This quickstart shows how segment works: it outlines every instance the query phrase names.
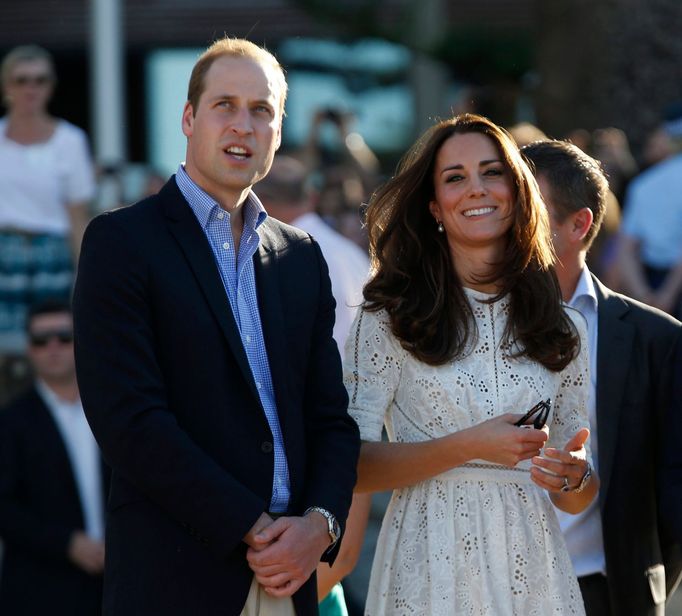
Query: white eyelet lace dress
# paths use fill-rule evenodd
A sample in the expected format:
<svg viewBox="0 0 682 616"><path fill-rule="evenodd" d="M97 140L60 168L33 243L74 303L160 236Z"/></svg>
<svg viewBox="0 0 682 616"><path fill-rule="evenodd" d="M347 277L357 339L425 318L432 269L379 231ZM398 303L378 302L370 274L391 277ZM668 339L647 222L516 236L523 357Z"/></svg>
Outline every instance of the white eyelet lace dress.
<svg viewBox="0 0 682 616"><path fill-rule="evenodd" d="M369 616L415 615L434 616L532 616L584 615L583 603L575 574L548 494L531 482L528 460L512 468L476 460L420 483L394 491L384 518L373 563L365 614ZM476 300L491 297L466 288L478 330L478 339L468 356L443 366L429 366L405 351L391 333L387 313L359 310L345 348L344 378L350 399L349 412L358 423L363 441L380 441L384 424L391 442L414 442L441 437L507 412L524 412L541 400L552 398L548 446L561 448L582 426L589 426L586 408L589 381L585 324L577 312L567 309L579 329L582 342L580 355L559 374L529 360L508 358L510 348L500 343L510 309L506 298L489 305Z"/></svg>

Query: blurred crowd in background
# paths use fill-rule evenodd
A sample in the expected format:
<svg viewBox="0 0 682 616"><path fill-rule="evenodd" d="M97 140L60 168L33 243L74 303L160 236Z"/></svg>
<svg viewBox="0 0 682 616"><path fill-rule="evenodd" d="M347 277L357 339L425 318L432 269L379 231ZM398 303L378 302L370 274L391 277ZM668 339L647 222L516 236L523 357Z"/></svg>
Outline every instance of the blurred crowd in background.
<svg viewBox="0 0 682 616"><path fill-rule="evenodd" d="M58 68L47 51L28 45L6 55L1 72L4 114L0 122L0 348L0 404L6 404L33 382L31 347L37 343L25 326L30 306L45 300L69 300L83 230L91 217L107 209L123 205L157 192L169 177L146 162L124 167L97 167L90 152L89 137L80 127L50 115L49 106L57 87ZM523 122L506 126L520 146L549 137L569 140L600 161L610 181L611 199L601 232L589 254L589 268L609 287L682 318L682 103L661 109L658 125L633 150L626 130L607 126L590 131L578 126L565 134L546 134L541 126ZM373 191L392 173L396 160L373 151L359 128L358 116L345 104L315 107L306 118L305 138L295 146L281 148L282 168L255 190L271 213L286 220L311 213L355 245L336 243L335 261L354 263L363 276L367 265L367 232L363 224L364 207ZM451 111L487 112L478 106L479 97L473 92L460 94ZM301 213L287 214L283 206L299 203ZM56 336L45 344L71 343Z"/></svg>
<svg viewBox="0 0 682 616"><path fill-rule="evenodd" d="M106 209L129 203L159 190L168 177L150 165L139 164L118 168L96 168L89 153L88 138L82 130L49 114L49 105L58 80L51 56L39 48L27 47L6 57L2 74L3 101L6 113L0 123L0 182L7 177L0 207L0 375L0 398L5 402L30 379L25 354L24 317L28 305L46 297L68 297L83 228L90 217ZM660 121L634 152L623 129L606 127L590 131L577 127L564 135L546 135L543 128L524 121L507 127L520 146L546 137L567 139L600 161L610 180L611 199L605 222L589 257L589 268L612 288L679 317L682 286L682 202L679 189L682 164L682 103L661 110ZM297 158L305 172L305 194L317 214L331 227L367 251L366 231L363 227L363 208L375 188L392 173L395 160L378 157L358 130L358 118L346 105L315 108L307 119L306 138L295 148L284 146L279 154ZM474 91L469 99L459 97L451 111L479 111ZM112 177L117 188L111 195Z"/></svg>

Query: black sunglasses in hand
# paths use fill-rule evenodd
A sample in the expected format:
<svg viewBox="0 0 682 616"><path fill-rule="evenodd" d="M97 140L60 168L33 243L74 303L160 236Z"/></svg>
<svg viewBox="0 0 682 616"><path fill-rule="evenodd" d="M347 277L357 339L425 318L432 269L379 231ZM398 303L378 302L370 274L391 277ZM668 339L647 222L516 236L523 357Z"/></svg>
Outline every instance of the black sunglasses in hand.
<svg viewBox="0 0 682 616"><path fill-rule="evenodd" d="M540 430L544 427L548 418L552 400L548 399L544 401L541 401L531 408L522 418L517 421L514 425L519 427L526 426L530 427L531 425L536 429Z"/></svg>

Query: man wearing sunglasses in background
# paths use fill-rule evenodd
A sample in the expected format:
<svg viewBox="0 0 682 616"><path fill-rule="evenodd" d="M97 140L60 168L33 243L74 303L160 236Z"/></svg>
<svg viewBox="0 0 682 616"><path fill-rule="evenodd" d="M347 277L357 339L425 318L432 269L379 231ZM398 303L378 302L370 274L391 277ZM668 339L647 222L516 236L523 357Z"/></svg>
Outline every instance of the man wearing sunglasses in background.
<svg viewBox="0 0 682 616"><path fill-rule="evenodd" d="M557 273L564 300L583 314L587 320L591 379L591 390L588 402L593 460L601 480L599 495L587 509L575 516L557 512L583 595L587 616L663 616L666 596L679 578L681 566L678 547L659 523L659 498L656 481L664 431L669 429L663 422L672 375L671 368L673 352L682 335L680 323L667 314L609 290L585 267L585 256L602 223L609 186L598 163L569 142L539 141L523 147L521 152L533 163L538 183L549 213L553 242L558 259Z"/></svg>
<svg viewBox="0 0 682 616"><path fill-rule="evenodd" d="M106 480L99 452L83 412L76 380L74 357L72 316L68 304L50 300L30 308L27 320L28 354L35 376L34 384L24 395L0 412L0 535L5 545L4 560L0 569L0 614L68 616L93 616L101 613L101 588L104 563L103 515Z"/></svg>

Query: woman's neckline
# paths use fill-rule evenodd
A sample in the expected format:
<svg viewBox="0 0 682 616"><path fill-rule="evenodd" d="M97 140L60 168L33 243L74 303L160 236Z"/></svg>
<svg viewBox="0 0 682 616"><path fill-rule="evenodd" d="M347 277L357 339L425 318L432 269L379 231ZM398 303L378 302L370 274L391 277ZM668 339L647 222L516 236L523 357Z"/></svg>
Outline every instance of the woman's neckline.
<svg viewBox="0 0 682 616"><path fill-rule="evenodd" d="M498 295L498 293L487 292L476 289L463 285L462 287L467 294L477 295L489 298L494 297Z"/></svg>

